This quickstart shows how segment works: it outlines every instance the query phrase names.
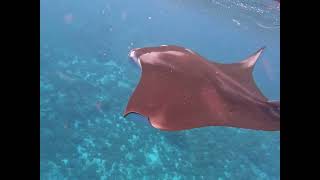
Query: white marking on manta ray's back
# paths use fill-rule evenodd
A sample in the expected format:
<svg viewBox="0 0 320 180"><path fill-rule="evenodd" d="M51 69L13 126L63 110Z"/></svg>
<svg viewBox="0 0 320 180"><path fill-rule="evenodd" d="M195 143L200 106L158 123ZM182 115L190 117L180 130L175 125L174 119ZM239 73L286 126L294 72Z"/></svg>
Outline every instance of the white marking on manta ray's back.
<svg viewBox="0 0 320 180"><path fill-rule="evenodd" d="M182 56L186 54L178 51L167 51L164 53L178 56Z"/></svg>
<svg viewBox="0 0 320 180"><path fill-rule="evenodd" d="M150 64L161 64L167 66L171 66L170 63L170 61L163 61L163 60L160 55L163 54L168 54L176 56L182 56L186 54L178 51L167 51L165 52L152 52L141 55L140 58L145 62L146 62ZM174 69L174 67L170 67L173 69Z"/></svg>
<svg viewBox="0 0 320 180"><path fill-rule="evenodd" d="M186 48L184 49L193 54L196 54L191 50Z"/></svg>

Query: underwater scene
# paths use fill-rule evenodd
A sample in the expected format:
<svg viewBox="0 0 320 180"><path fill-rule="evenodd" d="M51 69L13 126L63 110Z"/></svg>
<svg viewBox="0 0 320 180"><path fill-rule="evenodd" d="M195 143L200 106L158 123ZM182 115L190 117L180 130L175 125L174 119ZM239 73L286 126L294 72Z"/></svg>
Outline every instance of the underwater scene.
<svg viewBox="0 0 320 180"><path fill-rule="evenodd" d="M280 2L272 0L104 0L40 0L40 180L47 180L209 180L280 180L280 131L268 131L222 126L211 126L175 131L165 131L155 128L138 115L134 117L124 117L124 112L129 100L138 84L141 77L141 68L132 62L128 56L131 49L164 45L175 45L187 48L199 54L206 59L221 63L234 63L245 59L263 47L265 48L253 70L253 77L257 86L268 100L280 100Z"/></svg>

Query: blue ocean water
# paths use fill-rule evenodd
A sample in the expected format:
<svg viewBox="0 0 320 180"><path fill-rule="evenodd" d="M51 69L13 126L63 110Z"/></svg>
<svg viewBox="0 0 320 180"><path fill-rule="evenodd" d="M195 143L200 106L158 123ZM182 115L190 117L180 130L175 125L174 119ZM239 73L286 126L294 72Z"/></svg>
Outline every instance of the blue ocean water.
<svg viewBox="0 0 320 180"><path fill-rule="evenodd" d="M211 180L238 179L242 180L271 179L280 179L280 133L223 127L210 127L174 132L166 132L155 129L138 119L123 118L122 114L131 95L140 78L140 69L132 64L128 58L128 53L131 48L169 44L181 45L195 51L209 59L225 63L237 62L249 56L263 46L267 47L255 67L254 78L258 86L269 99L280 99L280 77L280 7L276 1L268 0L133 0L41 0L40 39L40 148L40 176L42 180L103 180L107 179L178 180Z"/></svg>

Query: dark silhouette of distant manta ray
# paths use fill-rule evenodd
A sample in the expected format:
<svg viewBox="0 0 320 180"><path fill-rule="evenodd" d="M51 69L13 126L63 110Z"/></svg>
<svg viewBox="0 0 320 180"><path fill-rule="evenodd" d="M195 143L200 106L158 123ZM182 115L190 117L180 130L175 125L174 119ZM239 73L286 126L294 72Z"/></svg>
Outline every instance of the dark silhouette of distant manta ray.
<svg viewBox="0 0 320 180"><path fill-rule="evenodd" d="M259 130L275 131L280 130L280 101L268 101L266 97L262 94L255 84L252 73L255 64L262 52L264 48L262 48L246 59L237 63L225 64L209 61L199 55L191 50L182 47L170 45L164 45L157 47L135 48L130 51L129 57L139 65L142 69L142 73L140 81L130 99L123 116L126 116L130 113L137 113L147 117L152 126L161 130L174 131L210 126L225 126Z"/></svg>

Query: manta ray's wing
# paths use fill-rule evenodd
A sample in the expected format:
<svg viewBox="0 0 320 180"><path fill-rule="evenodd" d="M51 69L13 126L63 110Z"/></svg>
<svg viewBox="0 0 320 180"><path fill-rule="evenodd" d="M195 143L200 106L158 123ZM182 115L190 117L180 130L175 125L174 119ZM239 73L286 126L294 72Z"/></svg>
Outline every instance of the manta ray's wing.
<svg viewBox="0 0 320 180"><path fill-rule="evenodd" d="M219 69L229 76L233 80L237 81L242 87L245 87L248 92L252 94L257 98L262 101L267 101L267 99L262 93L256 85L256 84L253 77L253 70L256 63L265 48L266 47L263 47L253 54L244 60L241 61L237 63L227 64L223 64L214 62L210 62L213 64L219 67Z"/></svg>
<svg viewBox="0 0 320 180"><path fill-rule="evenodd" d="M209 120L217 124L223 125L223 121L224 109L219 107L223 100L219 100L219 95L205 83L199 80L197 76L191 75L185 72L177 71L164 67L154 65L141 61L142 69L142 73L140 81L130 99L124 114L126 115L130 113L138 113L147 117L153 127L163 130L181 130L212 125L207 121ZM214 98L214 102L210 100Z"/></svg>

